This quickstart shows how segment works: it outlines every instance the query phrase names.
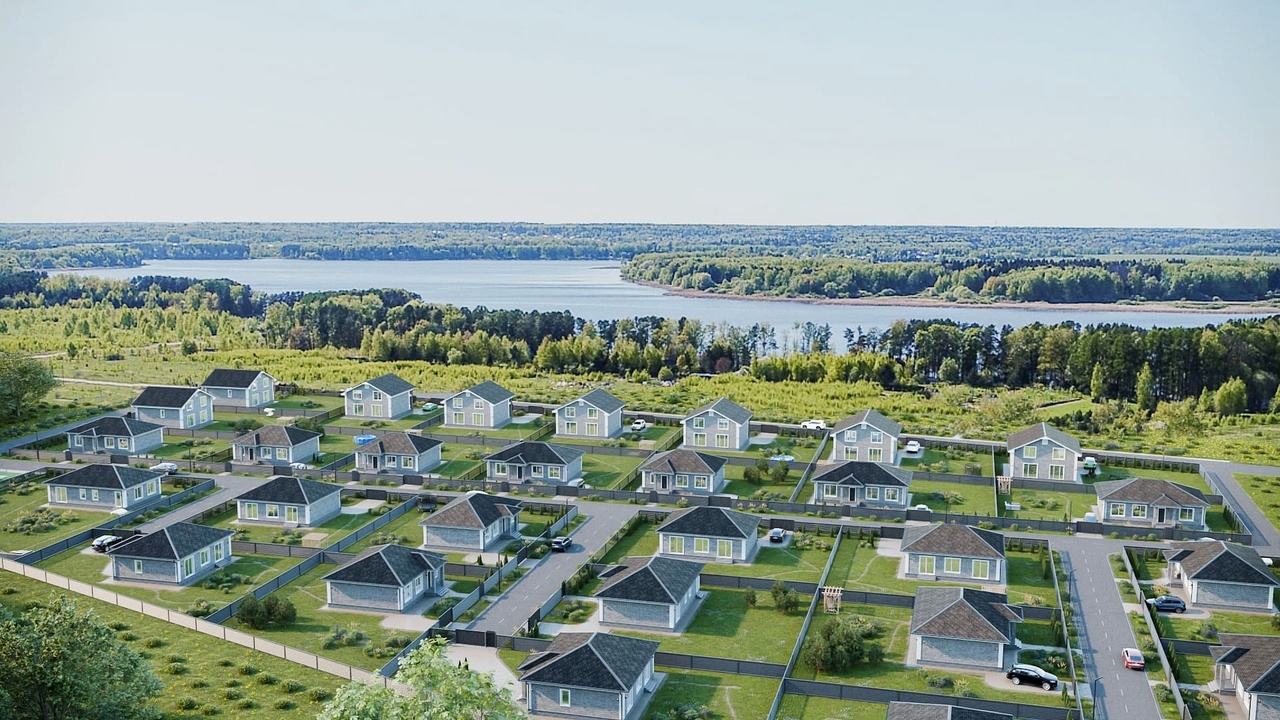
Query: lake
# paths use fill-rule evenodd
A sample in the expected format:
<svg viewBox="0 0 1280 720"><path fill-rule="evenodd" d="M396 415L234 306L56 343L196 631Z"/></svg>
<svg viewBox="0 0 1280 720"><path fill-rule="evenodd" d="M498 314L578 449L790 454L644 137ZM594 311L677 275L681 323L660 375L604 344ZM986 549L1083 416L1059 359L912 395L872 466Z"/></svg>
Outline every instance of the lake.
<svg viewBox="0 0 1280 720"><path fill-rule="evenodd" d="M1081 324L1126 323L1142 327L1170 327L1218 324L1234 317L1254 317L1268 313L1232 314L1198 312L1144 312L1120 308L1114 311L1070 309L1056 310L983 307L938 307L813 304L780 301L687 297L670 294L661 289L626 282L621 278L618 264L601 261L516 261L490 260L394 261L306 261L271 258L223 261L152 261L140 268L114 268L78 272L123 280L144 274L202 278L229 278L263 292L314 291L394 287L417 293L427 301L460 306L570 312L576 316L594 320L653 315L748 327L755 323L769 323L782 335L798 321L832 325L834 346L841 348L844 328L884 329L899 319L945 318L964 323L1022 326L1035 322L1051 324L1069 320Z"/></svg>

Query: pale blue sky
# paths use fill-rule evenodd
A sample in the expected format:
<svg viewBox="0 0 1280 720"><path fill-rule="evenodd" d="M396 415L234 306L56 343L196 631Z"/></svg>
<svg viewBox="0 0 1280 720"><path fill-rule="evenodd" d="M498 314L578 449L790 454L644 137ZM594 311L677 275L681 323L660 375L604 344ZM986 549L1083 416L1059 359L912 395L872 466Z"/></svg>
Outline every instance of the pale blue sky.
<svg viewBox="0 0 1280 720"><path fill-rule="evenodd" d="M304 221L341 220L1278 227L1280 217L1280 1L1190 2L658 2L84 2L0 0L0 222L237 220Z"/></svg>

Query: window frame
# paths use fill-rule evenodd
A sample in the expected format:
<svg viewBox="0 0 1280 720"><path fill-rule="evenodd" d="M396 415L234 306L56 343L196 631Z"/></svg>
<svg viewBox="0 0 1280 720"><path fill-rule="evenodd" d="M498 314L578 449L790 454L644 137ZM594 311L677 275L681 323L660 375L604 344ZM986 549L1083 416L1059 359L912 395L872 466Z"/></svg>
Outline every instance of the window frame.
<svg viewBox="0 0 1280 720"><path fill-rule="evenodd" d="M953 556L945 556L943 564L943 574L958 575L962 573L963 563L962 558ZM955 569L950 569L954 566Z"/></svg>
<svg viewBox="0 0 1280 720"><path fill-rule="evenodd" d="M921 555L918 560L917 574L924 575L936 575L936 556L928 555ZM928 571L925 570L926 560L928 565Z"/></svg>

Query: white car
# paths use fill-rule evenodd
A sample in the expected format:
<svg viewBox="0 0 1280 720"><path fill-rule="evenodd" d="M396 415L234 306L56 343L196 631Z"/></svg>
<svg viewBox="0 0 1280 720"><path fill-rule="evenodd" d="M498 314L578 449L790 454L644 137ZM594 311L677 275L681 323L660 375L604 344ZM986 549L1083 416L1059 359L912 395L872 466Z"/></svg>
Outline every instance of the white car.
<svg viewBox="0 0 1280 720"><path fill-rule="evenodd" d="M909 454L913 454L921 452L921 444L917 441L913 440L907 442L904 448L904 452Z"/></svg>
<svg viewBox="0 0 1280 720"><path fill-rule="evenodd" d="M630 431L639 432L645 431L648 427L648 422L643 419L635 419L630 426Z"/></svg>
<svg viewBox="0 0 1280 720"><path fill-rule="evenodd" d="M927 512L931 512L931 508L924 504L916 504L913 509L919 511Z"/></svg>
<svg viewBox="0 0 1280 720"><path fill-rule="evenodd" d="M815 430L823 430L827 428L824 421L820 419L810 419L799 424L802 429Z"/></svg>
<svg viewBox="0 0 1280 720"><path fill-rule="evenodd" d="M307 464L300 462L290 462L290 468L294 470L305 470L310 468Z"/></svg>
<svg viewBox="0 0 1280 720"><path fill-rule="evenodd" d="M163 472L169 474L177 473L178 469L178 464L171 462L161 462L150 467L150 471Z"/></svg>

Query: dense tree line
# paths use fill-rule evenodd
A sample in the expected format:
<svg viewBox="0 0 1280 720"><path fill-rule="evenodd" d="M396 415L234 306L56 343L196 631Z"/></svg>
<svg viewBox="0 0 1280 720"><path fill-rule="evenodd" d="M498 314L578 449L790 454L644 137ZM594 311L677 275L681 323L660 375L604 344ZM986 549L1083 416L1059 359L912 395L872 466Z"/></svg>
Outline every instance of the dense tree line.
<svg viewBox="0 0 1280 720"><path fill-rule="evenodd" d="M204 310L223 311L239 317L255 317L263 312L269 299L253 292L250 287L227 279L198 279L161 276L142 276L127 280L114 280L74 274L48 275L41 271L0 271L0 307L18 309L30 307L63 305L80 306L108 305L117 308L164 308L175 307L192 311Z"/></svg>

